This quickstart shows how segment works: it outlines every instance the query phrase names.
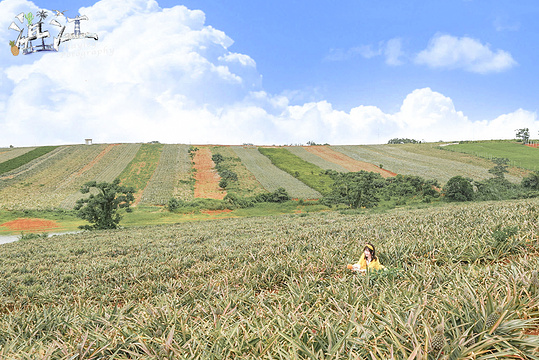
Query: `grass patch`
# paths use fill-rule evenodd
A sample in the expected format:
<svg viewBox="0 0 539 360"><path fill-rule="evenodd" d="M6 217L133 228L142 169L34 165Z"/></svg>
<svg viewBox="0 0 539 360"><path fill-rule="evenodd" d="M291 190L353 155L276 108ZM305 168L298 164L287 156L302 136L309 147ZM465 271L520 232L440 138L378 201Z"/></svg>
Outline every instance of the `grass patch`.
<svg viewBox="0 0 539 360"><path fill-rule="evenodd" d="M26 153L14 158L1 163L0 164L0 174L3 174L26 164L33 160L38 158L52 151L59 146L43 146L32 150Z"/></svg>
<svg viewBox="0 0 539 360"><path fill-rule="evenodd" d="M326 175L324 170L317 166L302 159L283 148L264 148L260 147L259 151L271 160L272 164L293 176L307 185L324 195L330 193L333 180L329 175Z"/></svg>
<svg viewBox="0 0 539 360"><path fill-rule="evenodd" d="M457 145L452 145L444 146L443 149L469 154L483 158L489 159L498 158L506 158L510 160L510 165L530 170L539 170L539 165L538 161L539 155L539 149L526 146L521 143L513 141L479 141L475 142L463 142Z"/></svg>

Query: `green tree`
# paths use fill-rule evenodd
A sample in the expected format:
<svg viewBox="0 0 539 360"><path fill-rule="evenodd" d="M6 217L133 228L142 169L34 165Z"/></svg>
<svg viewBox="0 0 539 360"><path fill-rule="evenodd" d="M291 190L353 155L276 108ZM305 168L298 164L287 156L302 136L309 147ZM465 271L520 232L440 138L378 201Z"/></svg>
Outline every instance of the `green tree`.
<svg viewBox="0 0 539 360"><path fill-rule="evenodd" d="M453 201L469 201L473 199L474 193L473 187L470 179L465 178L461 176L455 176L448 180L448 181L443 188L443 193L446 199Z"/></svg>
<svg viewBox="0 0 539 360"><path fill-rule="evenodd" d="M97 194L92 194L87 198L78 199L74 208L78 211L77 216L93 224L89 225L80 226L81 229L91 230L98 229L116 229L121 219L118 209L125 208L128 213L131 209L129 207L134 200L134 190L132 187L120 186L120 179L116 179L111 183L104 182L100 183L93 181L85 183L80 190L82 194L87 194L93 189L97 189Z"/></svg>
<svg viewBox="0 0 539 360"><path fill-rule="evenodd" d="M215 164L217 166L226 159L220 154L213 154L212 156L212 160Z"/></svg>
<svg viewBox="0 0 539 360"><path fill-rule="evenodd" d="M379 192L385 185L384 180L379 173L369 172L363 170L358 172L341 173L331 172L329 173L335 180L332 186L332 191L324 202L335 203L342 203L346 204L352 208L362 208L360 207L371 208L377 206L380 200Z"/></svg>
<svg viewBox="0 0 539 360"><path fill-rule="evenodd" d="M507 170L509 161L509 159L505 158L493 158L492 160L496 165L492 168L487 171L499 178L503 179L504 178L504 174L508 172Z"/></svg>
<svg viewBox="0 0 539 360"><path fill-rule="evenodd" d="M523 144L527 144L530 137L529 128L520 128L522 129L518 129L514 130L517 131L516 136L516 138L521 139L521 142L522 140Z"/></svg>

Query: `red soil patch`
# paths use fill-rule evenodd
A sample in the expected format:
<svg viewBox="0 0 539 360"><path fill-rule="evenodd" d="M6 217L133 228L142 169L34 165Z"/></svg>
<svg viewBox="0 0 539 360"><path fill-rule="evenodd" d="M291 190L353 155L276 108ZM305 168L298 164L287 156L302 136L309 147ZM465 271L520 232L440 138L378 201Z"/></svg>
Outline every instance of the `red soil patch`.
<svg viewBox="0 0 539 360"><path fill-rule="evenodd" d="M396 176L397 174L387 170L381 168L373 164L361 161L356 160L346 155L339 152L333 150L326 146L306 146L305 149L310 152L322 158L323 159L339 165L345 168L350 171L355 172L363 170L371 172L375 172L381 174L384 178Z"/></svg>
<svg viewBox="0 0 539 360"><path fill-rule="evenodd" d="M0 227L6 227L12 231L21 231L25 230L30 231L41 231L54 229L59 227L56 221L40 219L27 219L21 218L4 223L0 225Z"/></svg>
<svg viewBox="0 0 539 360"><path fill-rule="evenodd" d="M226 195L226 191L218 186L220 178L217 172L214 168L215 165L211 158L211 150L207 147L203 147L196 151L193 160L194 164L193 166L196 170L194 197L197 198L223 199Z"/></svg>
<svg viewBox="0 0 539 360"><path fill-rule="evenodd" d="M539 148L539 143L535 144L536 143L532 144L527 144L525 145L531 147L535 148Z"/></svg>

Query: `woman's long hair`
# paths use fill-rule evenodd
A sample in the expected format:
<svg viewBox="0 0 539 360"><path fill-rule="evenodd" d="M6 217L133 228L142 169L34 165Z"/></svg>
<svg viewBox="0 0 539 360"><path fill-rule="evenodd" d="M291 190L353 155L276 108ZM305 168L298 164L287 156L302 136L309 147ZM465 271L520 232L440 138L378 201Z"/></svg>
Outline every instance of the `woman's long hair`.
<svg viewBox="0 0 539 360"><path fill-rule="evenodd" d="M372 259L370 260L372 261L376 259L375 248L371 243L366 243L366 245L363 250L363 253L367 248L371 254Z"/></svg>

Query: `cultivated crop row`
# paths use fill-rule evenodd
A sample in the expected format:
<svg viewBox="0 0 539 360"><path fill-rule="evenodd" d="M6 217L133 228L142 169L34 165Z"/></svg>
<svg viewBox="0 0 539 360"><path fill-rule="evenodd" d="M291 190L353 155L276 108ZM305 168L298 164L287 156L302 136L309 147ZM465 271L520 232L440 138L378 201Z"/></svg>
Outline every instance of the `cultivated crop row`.
<svg viewBox="0 0 539 360"><path fill-rule="evenodd" d="M188 158L187 153L188 145L164 145L158 164L144 191L141 200L141 204L150 204L165 205L172 198L176 187L180 180L181 173L189 172L189 168L185 162Z"/></svg>
<svg viewBox="0 0 539 360"><path fill-rule="evenodd" d="M77 234L2 245L0 271L0 358L17 358L103 358L338 359L486 359L504 358L535 359L539 356L539 317L538 246L539 200L509 202L479 203L369 215L343 214L335 212L235 219ZM388 270L380 273L357 274L346 270L346 264L358 261L366 241L375 243L378 256ZM506 228L517 228L509 237L493 236Z"/></svg>
<svg viewBox="0 0 539 360"><path fill-rule="evenodd" d="M293 176L311 188L323 194L327 194L331 191L331 187L334 181L323 169L309 162L308 162L293 154L285 148L264 148L260 147L259 151L270 159L273 164L282 170Z"/></svg>
<svg viewBox="0 0 539 360"><path fill-rule="evenodd" d="M459 175L466 177L470 177L476 180L484 180L493 176L487 172L489 168L476 165L455 160L446 159L438 156L413 152L400 145L362 145L358 146L332 146L331 148L357 160L369 162L376 164L381 164L383 168L399 174L408 175L419 175L426 179L435 179L443 183L447 182L451 177ZM512 176L507 176L508 180L516 182L521 180Z"/></svg>
<svg viewBox="0 0 539 360"><path fill-rule="evenodd" d="M323 158L320 156L310 151L312 147L292 146L287 148L288 151L302 159L315 165L324 170L333 170L339 172L349 172L349 170L342 166L336 163Z"/></svg>
<svg viewBox="0 0 539 360"><path fill-rule="evenodd" d="M326 161L335 163L336 165L338 164L346 169L345 173L349 171L354 172L363 171L380 173L384 178L395 176L396 174L387 170L380 168L379 164L377 165L363 161L356 160L340 152L334 150L328 146L310 146L305 148L308 152L316 155L326 160Z"/></svg>
<svg viewBox="0 0 539 360"><path fill-rule="evenodd" d="M91 147L83 145L78 146L68 146L61 154L56 157L56 161L38 172L29 177L25 178L23 182L14 183L8 188L3 189L2 202L6 207L20 209L47 209L59 206L65 197L78 190L82 184L76 181L76 173L89 161L96 156L99 151L104 145L96 145Z"/></svg>
<svg viewBox="0 0 539 360"><path fill-rule="evenodd" d="M4 162L11 159L15 158L28 152L35 149L35 147L28 147L24 148L14 148L10 149L8 148L0 149L0 163Z"/></svg>
<svg viewBox="0 0 539 360"><path fill-rule="evenodd" d="M215 146L211 148L212 154L219 154L223 156L224 160L222 165L227 169L237 174L238 180L229 183L227 187L227 193L233 193L241 197L246 197L258 195L267 191L256 178L245 166L233 150L228 146Z"/></svg>
<svg viewBox="0 0 539 360"><path fill-rule="evenodd" d="M136 155L141 145L139 144L122 144L115 146L104 156L90 169L82 174L78 181L81 185L88 181L107 182L111 182L116 179ZM84 196L80 193L79 189L75 190L62 201L60 205L63 208L69 209L73 208L77 200Z"/></svg>
<svg viewBox="0 0 539 360"><path fill-rule="evenodd" d="M232 148L239 157L248 170L253 174L266 190L272 192L281 187L285 188L289 195L296 198L311 199L320 198L321 194L306 185L297 179L273 165L270 160L259 152L257 148L250 148L238 146Z"/></svg>

